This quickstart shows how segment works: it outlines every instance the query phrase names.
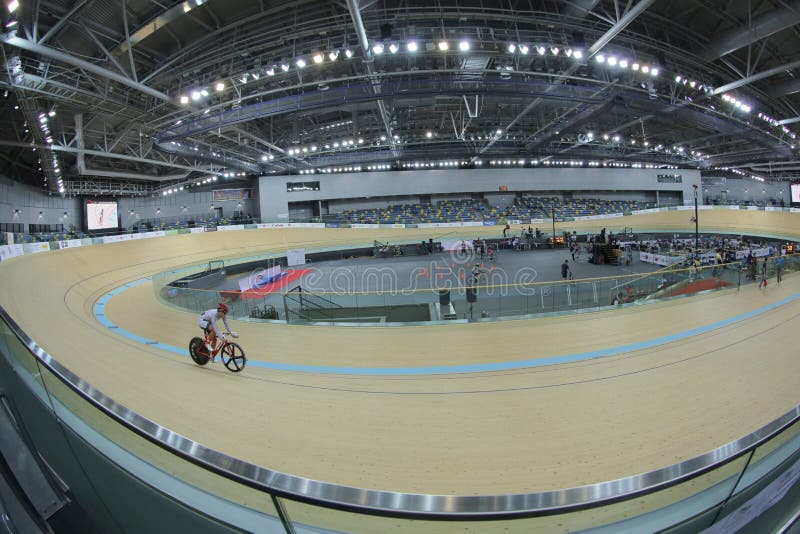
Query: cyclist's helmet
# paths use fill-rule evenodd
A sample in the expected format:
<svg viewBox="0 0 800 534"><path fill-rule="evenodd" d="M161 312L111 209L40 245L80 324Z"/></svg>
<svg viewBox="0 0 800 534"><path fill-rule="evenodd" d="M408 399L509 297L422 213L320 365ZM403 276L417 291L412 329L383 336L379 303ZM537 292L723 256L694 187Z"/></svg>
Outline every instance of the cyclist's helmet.
<svg viewBox="0 0 800 534"><path fill-rule="evenodd" d="M228 313L229 310L227 305L224 303L219 303L217 307L217 311L220 312L224 313Z"/></svg>

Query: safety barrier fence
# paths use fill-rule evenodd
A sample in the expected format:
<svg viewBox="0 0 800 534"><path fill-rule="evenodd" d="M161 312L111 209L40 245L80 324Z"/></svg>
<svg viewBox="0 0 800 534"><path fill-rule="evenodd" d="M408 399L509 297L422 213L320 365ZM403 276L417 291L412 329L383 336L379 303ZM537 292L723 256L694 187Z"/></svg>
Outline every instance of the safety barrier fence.
<svg viewBox="0 0 800 534"><path fill-rule="evenodd" d="M242 293L232 290L179 288L172 285L176 279L208 272L206 265L190 266L158 274L152 278L155 295L161 301L175 307L198 313L216 307L217 302L224 301L230 307L229 318L247 320L264 318L263 309L271 309L269 319L285 321L291 324L358 324L372 326L399 326L410 323L449 321L490 321L499 319L582 312L614 306L641 305L708 291L737 288L743 283L761 283L763 260L759 261L756 276L750 279L742 261L691 268L680 262L646 274L618 274L611 276L573 280L539 282L534 280L536 272L523 269L509 275L485 261L479 271L473 271L469 262L451 267L432 261L425 263L425 256L407 278L400 278L394 269L383 264L358 269L347 265L324 271L310 265L303 277L283 290L263 294L253 291ZM278 254L228 260L226 265L230 268L239 263L260 263L253 273L279 260ZM787 255L781 260L782 274L800 270L800 255ZM778 257L767 258L767 282L776 283ZM321 284L335 289L315 290Z"/></svg>

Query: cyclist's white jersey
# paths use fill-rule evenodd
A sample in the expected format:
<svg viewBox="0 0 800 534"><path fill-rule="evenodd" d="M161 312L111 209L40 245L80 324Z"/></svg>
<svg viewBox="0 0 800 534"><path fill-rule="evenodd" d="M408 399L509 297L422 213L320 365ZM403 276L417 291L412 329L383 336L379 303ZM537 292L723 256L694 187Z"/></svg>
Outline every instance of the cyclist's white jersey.
<svg viewBox="0 0 800 534"><path fill-rule="evenodd" d="M212 327L217 337L220 337L221 335L217 327L217 321L219 318L217 309L209 309L202 313L199 320L199 325L204 331L210 324ZM231 332L231 329L227 320L227 317L222 317L227 332Z"/></svg>

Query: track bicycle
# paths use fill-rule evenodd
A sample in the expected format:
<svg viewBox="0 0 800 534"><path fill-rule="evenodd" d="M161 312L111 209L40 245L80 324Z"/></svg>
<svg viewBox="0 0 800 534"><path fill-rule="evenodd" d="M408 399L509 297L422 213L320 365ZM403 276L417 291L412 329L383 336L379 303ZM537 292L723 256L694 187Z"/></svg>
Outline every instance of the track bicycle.
<svg viewBox="0 0 800 534"><path fill-rule="evenodd" d="M194 362L202 367L219 354L225 367L232 372L240 372L245 368L247 359L243 350L237 343L230 341L230 337L238 337L226 332L222 334L221 338L217 346L210 355L206 346L209 342L208 337L193 337L189 344L189 352Z"/></svg>

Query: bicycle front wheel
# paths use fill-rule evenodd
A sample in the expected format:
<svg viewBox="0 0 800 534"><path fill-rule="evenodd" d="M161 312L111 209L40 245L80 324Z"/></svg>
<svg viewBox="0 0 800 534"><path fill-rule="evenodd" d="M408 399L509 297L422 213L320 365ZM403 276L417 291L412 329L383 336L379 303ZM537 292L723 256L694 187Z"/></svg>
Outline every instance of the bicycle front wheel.
<svg viewBox="0 0 800 534"><path fill-rule="evenodd" d="M240 372L246 365L246 358L243 350L237 343L228 343L221 351L222 360L226 368L232 372Z"/></svg>

